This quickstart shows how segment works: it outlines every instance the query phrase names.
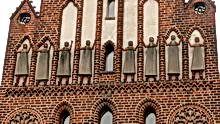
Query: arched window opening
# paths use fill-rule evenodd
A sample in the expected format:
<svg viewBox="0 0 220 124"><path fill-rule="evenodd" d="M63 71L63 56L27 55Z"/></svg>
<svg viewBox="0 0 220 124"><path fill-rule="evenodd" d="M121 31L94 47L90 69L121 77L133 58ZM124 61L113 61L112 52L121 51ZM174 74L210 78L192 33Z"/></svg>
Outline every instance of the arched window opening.
<svg viewBox="0 0 220 124"><path fill-rule="evenodd" d="M113 122L113 115L111 109L108 107L104 107L100 114L100 122L99 120L100 123L98 124L112 124Z"/></svg>
<svg viewBox="0 0 220 124"><path fill-rule="evenodd" d="M114 63L114 47L110 44L108 44L105 48L106 52L105 53L105 71L113 71L114 67L113 65Z"/></svg>
<svg viewBox="0 0 220 124"><path fill-rule="evenodd" d="M66 110L65 110L61 113L60 120L60 124L70 124L70 113Z"/></svg>
<svg viewBox="0 0 220 124"><path fill-rule="evenodd" d="M68 41L69 43L72 39L73 42L75 39L76 28L77 20L77 9L73 2L69 2L65 8L63 9L62 18L61 30L60 43L60 48L62 48L63 47L65 42Z"/></svg>
<svg viewBox="0 0 220 124"><path fill-rule="evenodd" d="M114 18L115 16L115 0L108 0L107 13L107 17L110 18Z"/></svg>
<svg viewBox="0 0 220 124"><path fill-rule="evenodd" d="M156 117L155 110L153 108L149 107L150 108L147 108L145 112L145 117L144 115L145 119L144 117L145 124L156 124Z"/></svg>

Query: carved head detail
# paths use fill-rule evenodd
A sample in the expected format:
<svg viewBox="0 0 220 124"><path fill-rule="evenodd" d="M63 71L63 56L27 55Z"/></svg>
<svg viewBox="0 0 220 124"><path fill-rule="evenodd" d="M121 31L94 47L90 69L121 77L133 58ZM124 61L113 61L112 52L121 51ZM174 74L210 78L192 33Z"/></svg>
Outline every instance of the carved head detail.
<svg viewBox="0 0 220 124"><path fill-rule="evenodd" d="M64 44L65 47L69 47L69 42L66 41Z"/></svg>
<svg viewBox="0 0 220 124"><path fill-rule="evenodd" d="M199 43L200 42L200 38L199 37L195 37L195 43Z"/></svg>
<svg viewBox="0 0 220 124"><path fill-rule="evenodd" d="M88 40L86 42L86 46L90 46L91 42L92 41Z"/></svg>
<svg viewBox="0 0 220 124"><path fill-rule="evenodd" d="M128 46L133 46L133 41L129 41L128 44Z"/></svg>
<svg viewBox="0 0 220 124"><path fill-rule="evenodd" d="M28 47L28 45L27 44L23 44L23 49L27 49Z"/></svg>
<svg viewBox="0 0 220 124"><path fill-rule="evenodd" d="M172 41L176 40L176 36L174 35L171 36L171 41Z"/></svg>
<svg viewBox="0 0 220 124"><path fill-rule="evenodd" d="M150 43L154 43L154 38L153 37L149 37L149 41Z"/></svg>
<svg viewBox="0 0 220 124"><path fill-rule="evenodd" d="M48 44L46 43L42 46L44 46L44 48L48 48Z"/></svg>

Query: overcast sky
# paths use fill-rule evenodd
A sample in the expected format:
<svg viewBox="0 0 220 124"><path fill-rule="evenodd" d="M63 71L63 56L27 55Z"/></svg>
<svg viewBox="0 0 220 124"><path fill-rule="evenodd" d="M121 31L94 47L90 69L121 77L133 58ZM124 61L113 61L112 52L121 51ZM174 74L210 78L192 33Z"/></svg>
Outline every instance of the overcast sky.
<svg viewBox="0 0 220 124"><path fill-rule="evenodd" d="M2 77L1 75L3 67L4 59L5 52L8 34L9 24L9 19L11 15L16 9L20 4L22 0L6 0L0 4L0 82ZM213 0L216 1L217 11L216 15L217 21L215 22L219 22L217 24L217 29L218 39L220 40L220 7L220 0ZM36 11L39 11L40 5L40 1L42 0L33 0L33 5L36 6ZM220 43L218 43L218 49L220 52ZM185 0L187 1L189 0Z"/></svg>

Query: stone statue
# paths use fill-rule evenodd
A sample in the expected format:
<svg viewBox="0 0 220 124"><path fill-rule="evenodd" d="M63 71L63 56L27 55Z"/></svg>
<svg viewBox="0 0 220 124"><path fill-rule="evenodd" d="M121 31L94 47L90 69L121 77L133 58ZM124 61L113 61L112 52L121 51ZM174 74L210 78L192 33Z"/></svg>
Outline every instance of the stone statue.
<svg viewBox="0 0 220 124"><path fill-rule="evenodd" d="M204 48L203 50L204 45L200 43L200 41L199 37L195 37L195 44L193 45L189 45L194 48L192 62L191 68L192 74L193 79L196 79L196 73L198 73L200 79L203 79L203 73L205 69L205 60L203 55L204 53Z"/></svg>
<svg viewBox="0 0 220 124"><path fill-rule="evenodd" d="M146 81L149 81L149 79L153 79L153 81L156 81L157 73L157 48L156 50L157 44L154 43L154 39L155 38L151 37L149 39L149 45L144 47L147 47L147 50L145 56L146 56L145 71L145 75Z"/></svg>
<svg viewBox="0 0 220 124"><path fill-rule="evenodd" d="M22 50L18 50L17 53L18 56L17 57L16 67L15 71L16 81L15 86L18 86L20 81L21 76L22 77L24 78L23 81L22 85L25 86L27 81L27 78L29 74L29 63L28 54L30 50L30 47L28 50L28 46L27 44L23 44L23 46Z"/></svg>
<svg viewBox="0 0 220 124"><path fill-rule="evenodd" d="M71 58L71 52L73 41L71 41L71 44L69 48L69 42L65 42L64 45L64 47L63 48L58 50L60 53L58 64L57 76L58 78L58 85L61 85L62 83L62 81L65 77L66 81L66 85L68 85L69 79L70 76L71 78L71 62L70 64Z"/></svg>
<svg viewBox="0 0 220 124"><path fill-rule="evenodd" d="M89 78L88 79L88 84L90 84L92 75L92 52L94 45L92 48L90 45L91 43L88 39L86 42L86 46L82 48L81 49L80 61L79 66L79 67L80 83L82 84L85 77Z"/></svg>
<svg viewBox="0 0 220 124"><path fill-rule="evenodd" d="M179 43L176 42L176 36L174 35L171 36L171 42L167 45L169 46L168 49L168 72L169 80L177 80L179 79L180 71L179 53Z"/></svg>
<svg viewBox="0 0 220 124"><path fill-rule="evenodd" d="M122 50L126 51L125 52L124 68L123 69L124 78L124 82L127 82L127 77L130 76L131 76L131 81L134 82L134 78L136 70L135 63L135 52L136 48L133 47L133 41L129 41L128 43L128 47Z"/></svg>
<svg viewBox="0 0 220 124"><path fill-rule="evenodd" d="M36 50L37 53L38 51L38 62L37 69L36 78L37 84L35 85L39 85L39 83L43 81L45 85L46 85L46 84L49 79L49 62L50 54L51 44L48 50L48 45L46 42L43 46L43 49L39 50Z"/></svg>

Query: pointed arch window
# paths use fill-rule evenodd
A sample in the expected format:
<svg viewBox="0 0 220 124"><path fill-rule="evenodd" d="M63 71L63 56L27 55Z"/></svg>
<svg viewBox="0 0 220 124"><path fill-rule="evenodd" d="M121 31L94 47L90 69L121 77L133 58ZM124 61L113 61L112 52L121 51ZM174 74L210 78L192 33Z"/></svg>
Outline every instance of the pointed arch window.
<svg viewBox="0 0 220 124"><path fill-rule="evenodd" d="M61 113L60 120L60 124L70 124L70 113L66 110L65 110Z"/></svg>
<svg viewBox="0 0 220 124"><path fill-rule="evenodd" d="M107 72L112 71L114 70L114 65L113 67L114 61L114 47L110 44L108 44L105 48L106 52L105 53L105 71L109 71Z"/></svg>
<svg viewBox="0 0 220 124"><path fill-rule="evenodd" d="M107 18L114 18L115 16L115 0L108 0L107 7Z"/></svg>
<svg viewBox="0 0 220 124"><path fill-rule="evenodd" d="M113 115L111 109L108 107L104 107L101 113L99 114L101 114L100 119L100 123L98 124L112 124L113 122Z"/></svg>
<svg viewBox="0 0 220 124"><path fill-rule="evenodd" d="M154 109L150 107L151 108L147 108L145 112L145 119L144 117L145 124L156 124L156 117L155 110Z"/></svg>

